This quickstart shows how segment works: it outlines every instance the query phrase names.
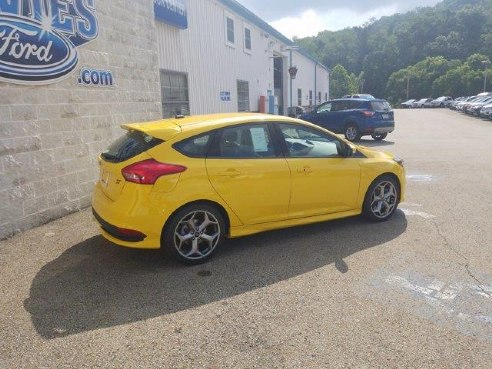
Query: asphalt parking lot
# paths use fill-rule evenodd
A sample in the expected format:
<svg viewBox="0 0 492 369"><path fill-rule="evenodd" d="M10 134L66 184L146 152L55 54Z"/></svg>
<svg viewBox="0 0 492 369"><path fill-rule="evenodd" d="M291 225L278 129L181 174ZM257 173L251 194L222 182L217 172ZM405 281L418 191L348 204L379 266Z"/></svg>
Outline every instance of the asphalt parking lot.
<svg viewBox="0 0 492 369"><path fill-rule="evenodd" d="M492 356L492 123L447 110L396 110L397 130L380 144L366 138L362 144L390 151L405 159L408 177L406 201L390 221L377 224L354 218L266 233L228 241L210 263L193 267L184 267L162 257L160 253L119 248L102 239L88 209L0 242L0 368L321 368L344 367L364 368L387 367L424 368L492 368Z"/></svg>

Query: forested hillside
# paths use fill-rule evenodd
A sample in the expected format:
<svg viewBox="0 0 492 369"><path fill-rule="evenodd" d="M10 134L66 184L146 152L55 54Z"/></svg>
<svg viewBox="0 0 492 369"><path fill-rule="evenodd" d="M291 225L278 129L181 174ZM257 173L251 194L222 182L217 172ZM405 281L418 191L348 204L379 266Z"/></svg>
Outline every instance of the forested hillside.
<svg viewBox="0 0 492 369"><path fill-rule="evenodd" d="M433 7L419 8L414 11L382 18L359 27L353 27L334 32L325 30L316 36L295 40L302 46L321 60L328 68L333 69L332 78L348 79L347 85L339 82L332 87L332 95L361 91L396 101L406 97L408 87L409 97L434 96L443 94L462 95L476 92L482 89L484 71L487 65L483 61L490 60L492 53L492 0L445 0Z"/></svg>

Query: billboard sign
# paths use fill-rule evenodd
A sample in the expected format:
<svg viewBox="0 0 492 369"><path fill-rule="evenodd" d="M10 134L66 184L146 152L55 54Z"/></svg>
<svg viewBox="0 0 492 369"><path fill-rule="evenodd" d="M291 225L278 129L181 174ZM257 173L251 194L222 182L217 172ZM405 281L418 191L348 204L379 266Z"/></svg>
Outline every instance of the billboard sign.
<svg viewBox="0 0 492 369"><path fill-rule="evenodd" d="M186 0L154 0L154 11L155 19L161 22L166 23L181 29L188 29L187 13Z"/></svg>
<svg viewBox="0 0 492 369"><path fill-rule="evenodd" d="M22 84L47 84L56 82L68 76L75 68L78 62L78 47L95 39L98 34L98 27L95 8L95 0L12 0L1 2L0 7L0 81Z"/></svg>

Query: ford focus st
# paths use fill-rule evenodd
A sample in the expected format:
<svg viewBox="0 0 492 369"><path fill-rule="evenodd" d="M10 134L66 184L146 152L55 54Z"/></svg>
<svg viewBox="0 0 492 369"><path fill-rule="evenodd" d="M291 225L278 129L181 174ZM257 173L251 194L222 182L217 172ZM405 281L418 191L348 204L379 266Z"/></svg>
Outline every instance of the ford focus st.
<svg viewBox="0 0 492 369"><path fill-rule="evenodd" d="M389 154L354 145L323 128L294 118L260 114L241 114L236 113L187 117L124 125L125 133L100 155L100 177L95 187L92 203L94 216L100 224L102 235L111 242L122 246L138 248L162 248L180 261L189 264L201 263L212 256L226 236L230 238L259 232L362 214L372 221L384 221L391 217L404 197L405 174L402 161Z"/></svg>

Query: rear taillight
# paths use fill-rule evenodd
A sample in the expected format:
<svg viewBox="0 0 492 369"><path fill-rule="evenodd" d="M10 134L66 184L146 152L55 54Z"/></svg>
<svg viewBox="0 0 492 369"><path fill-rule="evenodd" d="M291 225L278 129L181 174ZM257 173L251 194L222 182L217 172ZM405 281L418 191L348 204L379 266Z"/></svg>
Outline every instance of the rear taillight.
<svg viewBox="0 0 492 369"><path fill-rule="evenodd" d="M371 111L362 111L362 114L366 117L370 117L374 116L375 112Z"/></svg>
<svg viewBox="0 0 492 369"><path fill-rule="evenodd" d="M138 162L130 165L122 169L122 174L126 180L126 181L141 184L154 184L159 177L172 174L180 173L186 170L187 168L183 166L158 162L153 159Z"/></svg>

